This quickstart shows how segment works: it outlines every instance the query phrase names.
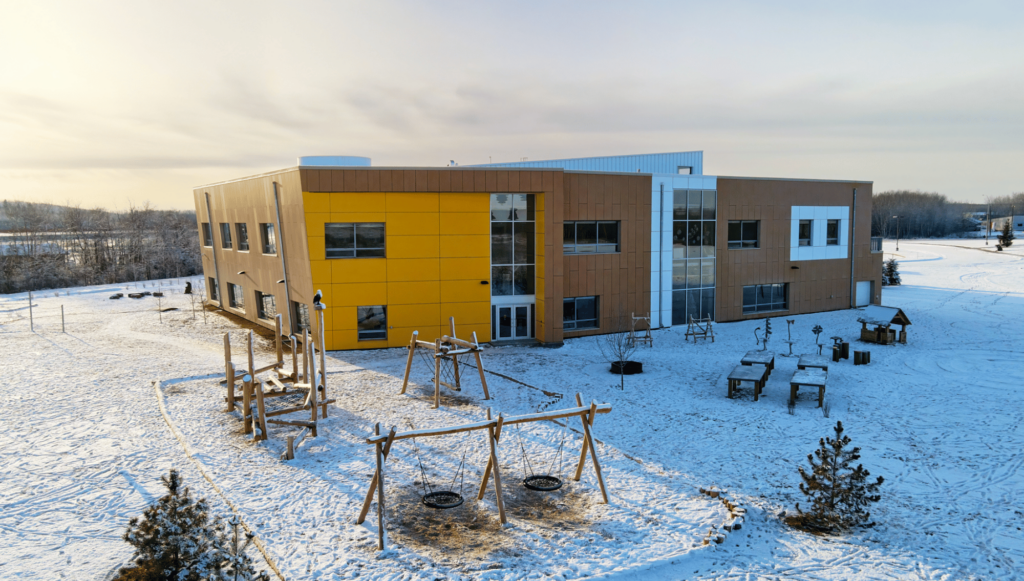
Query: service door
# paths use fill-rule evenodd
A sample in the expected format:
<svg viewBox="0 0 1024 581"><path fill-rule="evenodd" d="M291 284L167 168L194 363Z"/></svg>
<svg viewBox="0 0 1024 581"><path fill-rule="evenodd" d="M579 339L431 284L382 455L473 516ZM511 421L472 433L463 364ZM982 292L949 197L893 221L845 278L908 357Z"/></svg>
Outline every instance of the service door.
<svg viewBox="0 0 1024 581"><path fill-rule="evenodd" d="M858 307L867 306L871 304L872 292L872 281L858 281L856 284L856 298L855 305Z"/></svg>

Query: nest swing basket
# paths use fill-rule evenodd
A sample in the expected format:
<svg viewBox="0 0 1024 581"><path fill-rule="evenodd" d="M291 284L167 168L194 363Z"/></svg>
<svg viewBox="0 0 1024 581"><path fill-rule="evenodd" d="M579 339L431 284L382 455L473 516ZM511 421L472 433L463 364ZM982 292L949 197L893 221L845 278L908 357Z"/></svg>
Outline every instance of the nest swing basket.
<svg viewBox="0 0 1024 581"><path fill-rule="evenodd" d="M422 501L425 506L435 509L449 509L458 507L464 503L464 499L462 495L454 491L433 491L422 496Z"/></svg>
<svg viewBox="0 0 1024 581"><path fill-rule="evenodd" d="M530 490L545 492L549 492L557 490L561 488L563 484L562 480L558 477L547 475L538 475L534 474L526 477L523 481L523 486Z"/></svg>

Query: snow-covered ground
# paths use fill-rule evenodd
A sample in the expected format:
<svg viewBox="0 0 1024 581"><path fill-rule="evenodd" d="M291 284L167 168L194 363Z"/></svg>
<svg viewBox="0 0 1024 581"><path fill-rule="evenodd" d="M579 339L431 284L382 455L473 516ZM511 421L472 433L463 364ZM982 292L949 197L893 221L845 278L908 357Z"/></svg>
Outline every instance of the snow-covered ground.
<svg viewBox="0 0 1024 581"><path fill-rule="evenodd" d="M295 461L281 462L284 429L259 446L242 436L238 420L223 411L221 333L228 331L239 348L244 330L222 316L193 314L179 284L161 306L179 307L159 320L154 299L108 301L114 286L35 294L36 331L30 332L25 295L0 296L0 362L7 378L0 391L0 578L102 579L131 556L120 537L128 520L161 494L158 478L172 466L223 515L235 509L256 532L286 579L379 578L856 579L1016 579L1024 567L1024 336L1024 242L998 254L982 240L900 240L899 260L905 286L883 290L883 304L902 307L913 322L907 346L852 345L871 352L871 365L834 364L829 375L830 418L825 418L809 390L802 390L793 416L787 412L788 382L797 360L780 356L759 402L748 387L735 400L726 399L726 374L754 344L755 322L716 325L714 343L686 343L681 328L654 332L655 347L638 352L646 373L628 378L622 392L591 338L571 341L561 348L501 347L485 350L492 402L483 401L478 378L467 372L462 393L444 392L441 411L429 409L428 370L417 360L409 395L399 395L405 350L329 353L329 394L337 400L318 437L301 445ZM465 457L465 497L474 497L486 456L481 433L396 443L386 467L391 551L377 554L373 517L363 526L353 524L374 467L372 449L363 442L372 425L424 428L479 420L489 406L507 416L571 406L574 393L614 406L593 425L612 504L603 505L589 462L582 479L549 496L522 490L522 445L533 464L571 473L581 445L578 422L505 428L499 450L510 526L498 527L493 491L452 511L435 512L419 505L420 458L431 482L449 480ZM876 526L841 537L820 537L790 530L778 515L801 500L796 469L840 419L873 475L884 475L883 500L871 509ZM813 325L853 341L860 331L854 310L793 317L794 352L814 352ZM728 520L726 508L697 491L716 486L748 511L742 528L705 547L705 535ZM772 350L785 352L785 316L773 320ZM258 361L270 360L269 344L261 341ZM67 333L60 333L60 305L65 305ZM563 440L563 466L554 460Z"/></svg>

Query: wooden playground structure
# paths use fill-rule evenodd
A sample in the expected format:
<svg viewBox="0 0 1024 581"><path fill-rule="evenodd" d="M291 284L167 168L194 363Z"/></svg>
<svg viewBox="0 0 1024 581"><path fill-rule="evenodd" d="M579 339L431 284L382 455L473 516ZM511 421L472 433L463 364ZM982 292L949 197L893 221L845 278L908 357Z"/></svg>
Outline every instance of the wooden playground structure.
<svg viewBox="0 0 1024 581"><path fill-rule="evenodd" d="M315 304L319 338L311 337L308 330L304 330L301 343L295 333L289 336L292 353L292 370L286 374L282 338L282 317L278 314L275 318L276 361L257 369L254 362L253 333L249 331L246 339L247 369L237 371L231 360L231 346L228 332L224 334L225 378L221 383L226 384L226 412L240 411L244 434L254 433L255 441L267 440L270 435L270 425L298 426L302 428L298 435L289 435L286 440L287 446L283 459L294 459L295 450L307 436L317 437L317 421L328 416L327 405L336 401L327 397L323 328L323 304ZM270 419L275 417L307 411L310 419ZM236 385L241 381L241 394L236 394ZM299 371L300 345L302 366Z"/></svg>
<svg viewBox="0 0 1024 581"><path fill-rule="evenodd" d="M575 417L580 417L584 438L573 480L580 481L589 452L604 504L608 504L609 500L591 430L597 415L611 412L612 405L592 403L588 406L584 406L581 394L575 396L578 407L505 418L499 413L497 418L493 418L489 407L484 421L454 426L398 432L395 426L386 434L382 434L379 423L375 425L373 434L366 439L367 444L375 446L376 466L359 515L356 522L361 525L365 520L376 495L377 501L378 549L386 549L385 532L386 507L385 488L385 463L396 441L408 439L436 437L465 432L485 431L488 460L477 492L477 500L483 500L490 479L493 474L495 498L501 524L506 524L507 520L502 493L502 483L497 452L503 428L510 425ZM452 490L441 490L424 495L423 504L436 508L453 508L462 504L462 495ZM557 485L542 487L530 486L531 475L524 480L524 487L547 492L561 487L561 480L551 475L535 477L557 482ZM444 495L446 504L440 504L427 497Z"/></svg>
<svg viewBox="0 0 1024 581"><path fill-rule="evenodd" d="M634 313L631 313L632 322L629 334L629 340L632 346L636 347L641 344L645 344L653 348L653 338L651 334L651 319L649 311L646 316L638 316ZM638 322L642 324L644 328L637 329Z"/></svg>
<svg viewBox="0 0 1024 581"><path fill-rule="evenodd" d="M433 369L434 397L434 409L440 408L440 387L443 385L454 391L461 391L461 377L458 356L473 354L481 382L485 400L490 400L485 374L480 355L482 350L477 339L476 333L472 332L472 342L456 338L454 317L449 317L450 334L437 339L432 343L418 339L418 331L413 332L409 346L401 393L406 393L414 358L417 348L423 349L420 354L432 353L424 356Z"/></svg>
<svg viewBox="0 0 1024 581"><path fill-rule="evenodd" d="M684 336L684 341L688 340L692 335L695 344L698 338L705 339L710 338L714 343L713 320L709 317L695 319L690 314L687 331Z"/></svg>

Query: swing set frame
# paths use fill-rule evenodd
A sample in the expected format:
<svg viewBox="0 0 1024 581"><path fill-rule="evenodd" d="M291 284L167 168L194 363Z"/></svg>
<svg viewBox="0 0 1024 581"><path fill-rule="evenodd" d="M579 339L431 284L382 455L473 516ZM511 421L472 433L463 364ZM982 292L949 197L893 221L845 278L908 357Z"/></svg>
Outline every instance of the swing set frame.
<svg viewBox="0 0 1024 581"><path fill-rule="evenodd" d="M473 353L483 390L485 401L490 399L485 373L480 354L482 350L475 332L472 333L472 342L456 338L456 334L454 317L449 317L450 335L445 335L437 339L432 343L418 339L418 331L413 331L408 348L408 355L400 394L406 393L412 368L416 348L426 349L432 352L434 372L434 402L433 409L438 409L440 405L440 387L443 385L455 391L461 391L461 377L458 360L458 356ZM453 367L454 384L441 380L441 370L446 361Z"/></svg>
<svg viewBox="0 0 1024 581"><path fill-rule="evenodd" d="M573 480L579 482L589 453L604 504L609 504L609 499L595 446L591 428L597 415L612 412L612 405L593 402L588 406L584 406L581 393L574 396L578 407L504 418L499 412L496 419L492 417L491 408L486 409L486 420L462 425L397 432L397 427L392 427L388 434L381 434L379 422L374 427L374 433L366 439L366 443L375 446L376 467L356 523L363 525L377 493L378 550L386 550L385 527L386 509L384 465L395 441L416 438L424 438L487 430L488 460L478 491L477 501L484 498L489 480L493 473L495 498L501 524L507 524L507 520L502 493L502 484L497 453L503 426L540 421L551 421L565 418L580 417L584 438Z"/></svg>

